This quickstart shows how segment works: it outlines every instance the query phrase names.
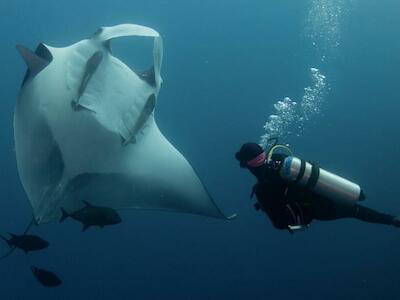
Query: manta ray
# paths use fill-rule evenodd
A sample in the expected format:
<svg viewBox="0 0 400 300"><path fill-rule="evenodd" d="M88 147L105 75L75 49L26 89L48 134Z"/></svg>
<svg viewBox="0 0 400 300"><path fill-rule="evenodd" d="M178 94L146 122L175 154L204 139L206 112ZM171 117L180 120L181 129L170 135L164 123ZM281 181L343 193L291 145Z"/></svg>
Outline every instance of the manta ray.
<svg viewBox="0 0 400 300"><path fill-rule="evenodd" d="M148 27L132 24L122 24L116 26L100 28L90 37L67 47L56 48L40 43L34 52L18 44L17 49L28 67L19 92L14 115L14 130L16 157L19 176L32 208L36 224L45 223L61 219L61 206L68 211L77 211L83 207L83 199L95 205L119 209L153 209L196 214L218 218L227 218L217 206L187 160L166 138L159 130L154 116L162 79L160 73L163 56L162 39L158 32ZM141 36L153 39L153 66L148 70L140 72L134 71L111 53L111 41L115 38Z"/></svg>

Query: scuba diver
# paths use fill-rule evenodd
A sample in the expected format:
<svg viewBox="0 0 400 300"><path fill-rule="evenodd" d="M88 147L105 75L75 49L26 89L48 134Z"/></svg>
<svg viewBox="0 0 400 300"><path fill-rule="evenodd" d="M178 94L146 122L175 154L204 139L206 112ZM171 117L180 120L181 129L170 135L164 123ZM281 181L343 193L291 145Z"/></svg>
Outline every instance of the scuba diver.
<svg viewBox="0 0 400 300"><path fill-rule="evenodd" d="M287 229L290 233L308 228L312 220L334 220L344 218L355 218L366 222L391 225L400 227L400 216L396 217L391 215L382 213L358 204L358 201L364 200L365 196L360 186L354 183L320 168L317 164L305 161L293 156L290 150L287 146L279 144L275 137L275 142L267 152L259 145L255 143L244 143L235 156L242 168L246 168L257 178L257 182L254 186L251 197L256 195L257 201L254 206L256 210L262 210L268 215L274 227L278 229ZM282 149L289 154L280 153Z"/></svg>

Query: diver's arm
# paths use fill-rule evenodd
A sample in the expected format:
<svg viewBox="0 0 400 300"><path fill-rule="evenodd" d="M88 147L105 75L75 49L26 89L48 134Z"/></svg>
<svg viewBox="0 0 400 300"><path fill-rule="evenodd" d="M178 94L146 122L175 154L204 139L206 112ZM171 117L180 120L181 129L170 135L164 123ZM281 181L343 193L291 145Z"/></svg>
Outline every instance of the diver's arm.
<svg viewBox="0 0 400 300"><path fill-rule="evenodd" d="M263 181L259 180L253 188L253 194L256 194L258 202L255 206L256 209L262 209L267 214L275 228L287 230L290 225L297 225L296 216L288 203L286 192L288 187L280 181L278 171L280 167L280 162L286 157L282 155L274 155L272 160L277 163L271 165L266 169Z"/></svg>
<svg viewBox="0 0 400 300"><path fill-rule="evenodd" d="M270 199L270 201L263 201L263 203L258 202L262 210L267 214L273 225L277 229L288 230L289 226L296 225L295 216L293 212L289 206L279 199Z"/></svg>

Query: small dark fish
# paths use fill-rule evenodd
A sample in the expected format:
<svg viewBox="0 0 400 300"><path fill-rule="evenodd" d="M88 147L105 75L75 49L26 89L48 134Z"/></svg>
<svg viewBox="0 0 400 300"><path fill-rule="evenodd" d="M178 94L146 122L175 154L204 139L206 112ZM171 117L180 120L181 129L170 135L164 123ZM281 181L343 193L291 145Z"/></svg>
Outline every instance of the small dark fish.
<svg viewBox="0 0 400 300"><path fill-rule="evenodd" d="M3 236L0 236L0 238L4 240L9 246L11 248L18 248L22 250L26 253L30 252L31 251L36 251L41 250L48 247L49 243L41 238L37 236L33 235L29 235L25 234L21 235L17 235L10 233L8 234L12 237L9 239Z"/></svg>
<svg viewBox="0 0 400 300"><path fill-rule="evenodd" d="M61 285L62 283L61 279L55 274L52 272L42 269L40 269L34 266L31 266L31 270L34 276L43 286L48 287L55 287Z"/></svg>
<svg viewBox="0 0 400 300"><path fill-rule="evenodd" d="M15 246L9 246L11 247L10 250L1 256L0 255L0 260L1 260L9 256L13 253L16 248ZM32 226L33 225L35 224L35 220L33 217L32 219L26 228L23 233L23 235L26 235ZM5 238L1 236L0 237L1 238L7 241L8 244L8 240Z"/></svg>
<svg viewBox="0 0 400 300"><path fill-rule="evenodd" d="M82 223L83 225L82 231L84 231L91 226L96 226L103 227L108 225L112 225L116 224L121 223L121 219L118 213L114 209L106 207L95 206L85 201L81 201L86 205L83 208L75 212L71 213L66 212L65 209L61 208L62 216L59 222L63 222L66 218L70 217Z"/></svg>
<svg viewBox="0 0 400 300"><path fill-rule="evenodd" d="M131 143L135 144L136 142L136 138L139 133L143 128L148 119L152 113L154 111L156 102L156 98L154 94L151 94L146 101L145 105L140 113L138 118L135 124L130 133L130 136L127 138L121 137L122 139L121 143L123 147Z"/></svg>

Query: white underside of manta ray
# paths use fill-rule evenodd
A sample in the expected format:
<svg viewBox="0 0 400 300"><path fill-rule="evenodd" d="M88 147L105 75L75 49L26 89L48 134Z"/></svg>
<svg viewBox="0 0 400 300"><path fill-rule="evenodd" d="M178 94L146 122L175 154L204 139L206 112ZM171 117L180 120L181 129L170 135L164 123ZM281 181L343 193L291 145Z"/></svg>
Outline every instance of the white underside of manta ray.
<svg viewBox="0 0 400 300"><path fill-rule="evenodd" d="M84 206L82 199L92 204L120 209L132 208L145 209L157 209L196 214L219 218L225 218L214 202L186 159L161 133L154 119L154 111L161 82L160 72L163 49L161 36L154 30L140 25L124 24L111 27L102 27L91 38L83 40L68 47L56 48L42 44L33 52L21 46L17 47L28 67L17 101L14 119L14 129L17 164L21 181L31 204L36 222L41 223L59 220L62 206L68 211L76 211ZM111 39L125 36L146 36L154 39L154 67L145 72L136 73L109 52Z"/></svg>

